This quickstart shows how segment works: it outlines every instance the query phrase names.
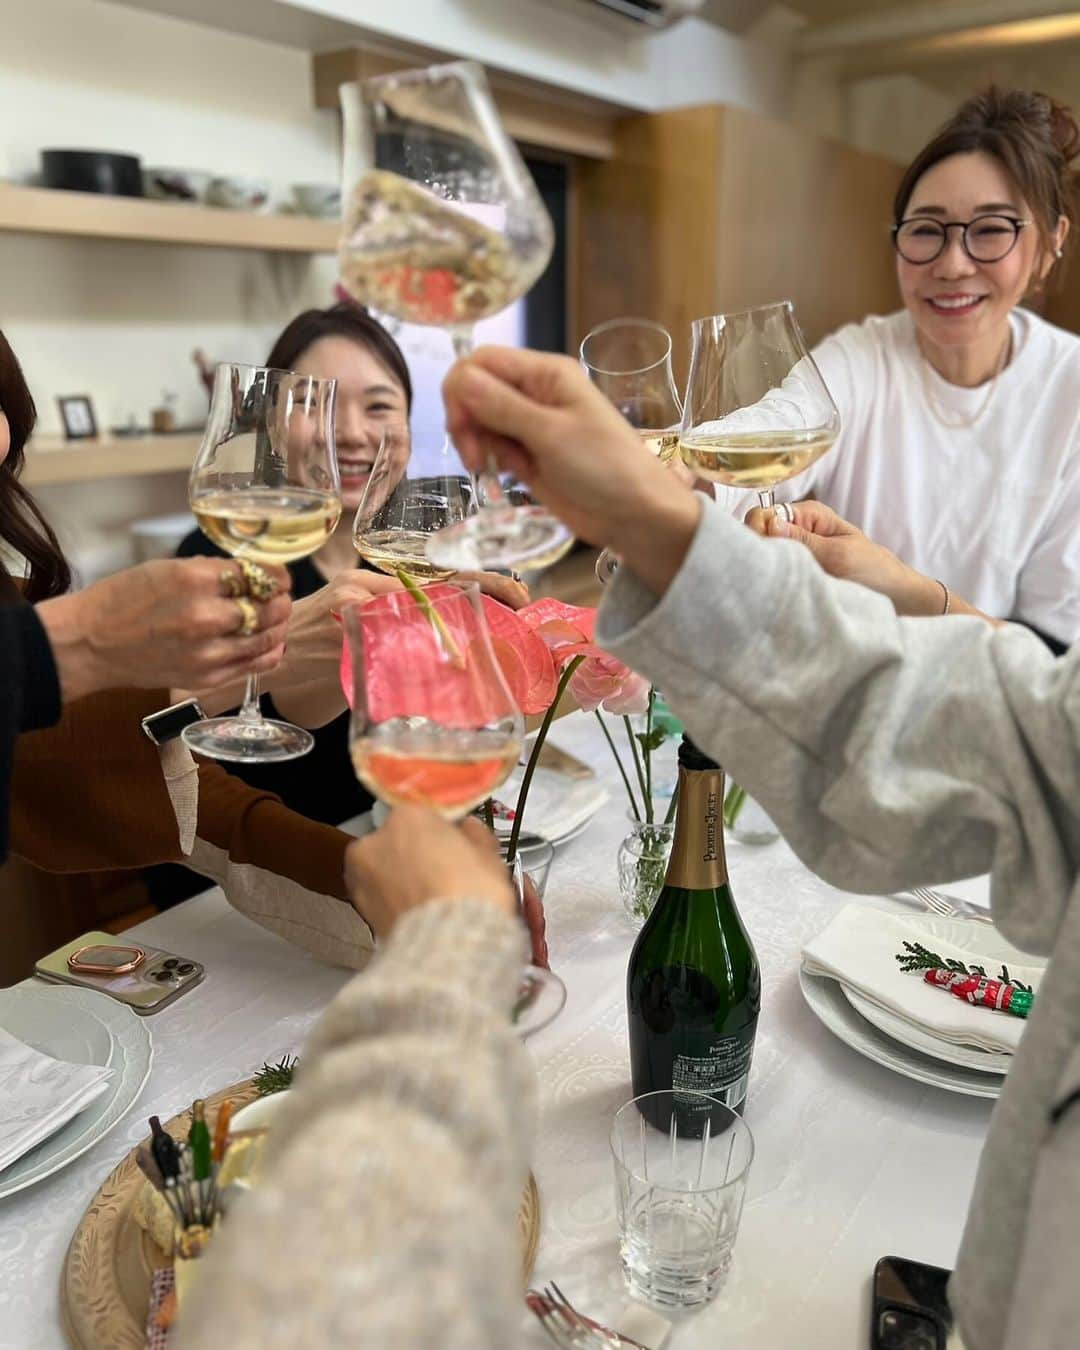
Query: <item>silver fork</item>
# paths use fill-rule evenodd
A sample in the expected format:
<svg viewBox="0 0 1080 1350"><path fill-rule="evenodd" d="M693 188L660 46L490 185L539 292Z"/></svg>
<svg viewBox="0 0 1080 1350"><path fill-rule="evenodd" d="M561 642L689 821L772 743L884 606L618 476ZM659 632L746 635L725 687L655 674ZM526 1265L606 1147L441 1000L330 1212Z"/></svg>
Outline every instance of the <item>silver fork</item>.
<svg viewBox="0 0 1080 1350"><path fill-rule="evenodd" d="M577 1311L553 1280L543 1291L529 1290L526 1295L526 1302L552 1340L565 1350L650 1350L640 1342L624 1336Z"/></svg>
<svg viewBox="0 0 1080 1350"><path fill-rule="evenodd" d="M947 918L961 918L993 925L992 917L983 909L964 900L950 897L940 892L924 887L911 887L910 892L928 911Z"/></svg>

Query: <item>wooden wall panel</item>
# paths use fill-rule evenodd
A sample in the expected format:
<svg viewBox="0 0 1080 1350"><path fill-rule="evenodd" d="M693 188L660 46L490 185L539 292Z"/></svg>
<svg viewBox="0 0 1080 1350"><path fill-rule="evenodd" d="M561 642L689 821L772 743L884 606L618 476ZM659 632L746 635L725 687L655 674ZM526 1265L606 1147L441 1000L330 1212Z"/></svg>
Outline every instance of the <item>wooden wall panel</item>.
<svg viewBox="0 0 1080 1350"><path fill-rule="evenodd" d="M578 167L576 211L580 261L574 307L580 337L598 322L623 314L647 315L668 326L675 340L677 376L683 378L691 320L712 313L791 297L811 343L845 322L898 307L893 257L888 235L889 206L901 169L890 160L825 140L795 126L726 107L708 106L626 118L617 126L613 158Z"/></svg>

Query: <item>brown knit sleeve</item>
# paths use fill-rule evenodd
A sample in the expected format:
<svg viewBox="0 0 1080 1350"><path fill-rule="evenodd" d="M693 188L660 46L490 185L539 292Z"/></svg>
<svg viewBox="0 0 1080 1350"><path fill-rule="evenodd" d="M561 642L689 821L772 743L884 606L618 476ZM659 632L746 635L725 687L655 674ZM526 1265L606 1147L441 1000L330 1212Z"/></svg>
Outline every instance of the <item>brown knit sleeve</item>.
<svg viewBox="0 0 1080 1350"><path fill-rule="evenodd" d="M167 690L118 690L93 695L66 706L59 722L53 727L25 734L17 741L11 796L11 850L47 872L66 873L136 868L181 858L177 824L154 745L141 730L141 719L169 704Z"/></svg>

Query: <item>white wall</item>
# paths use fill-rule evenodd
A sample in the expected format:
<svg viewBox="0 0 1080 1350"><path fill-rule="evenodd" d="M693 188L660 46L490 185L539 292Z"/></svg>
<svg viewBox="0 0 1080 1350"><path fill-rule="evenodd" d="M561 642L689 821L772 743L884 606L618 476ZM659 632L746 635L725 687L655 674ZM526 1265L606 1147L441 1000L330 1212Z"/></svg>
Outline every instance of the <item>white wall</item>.
<svg viewBox="0 0 1080 1350"><path fill-rule="evenodd" d="M143 1L34 0L5 5L0 64L0 177L24 182L38 171L41 148L77 147L135 152L145 163L267 177L280 200L293 182L335 181L338 173L337 115L313 109L309 52L149 11ZM101 427L145 422L165 390L175 394L180 422L198 422L206 407L189 353L200 346L215 360L259 361L282 324L301 308L330 301L334 262L251 252L0 234L0 323L20 357L38 402L41 434L60 434L57 395L89 393ZM385 38L455 52L635 108L724 100L776 114L784 109L786 58L763 44L746 43L712 25L693 19L660 36L592 12L574 0L309 0L283 7L270 0L224 0L235 26L261 32L268 8L304 10L364 26ZM128 561L126 523L137 515L181 509L184 503L183 475L53 488L40 494L66 545L88 576ZM222 11L196 8L202 0L144 0L150 6L216 18ZM425 382L420 411L432 402Z"/></svg>

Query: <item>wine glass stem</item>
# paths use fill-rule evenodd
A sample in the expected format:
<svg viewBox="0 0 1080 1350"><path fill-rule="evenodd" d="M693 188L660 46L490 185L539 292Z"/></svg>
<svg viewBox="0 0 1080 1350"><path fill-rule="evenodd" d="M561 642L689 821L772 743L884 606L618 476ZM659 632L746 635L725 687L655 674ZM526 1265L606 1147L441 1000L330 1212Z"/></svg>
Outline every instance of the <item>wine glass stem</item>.
<svg viewBox="0 0 1080 1350"><path fill-rule="evenodd" d="M774 509L774 494L772 489L758 490L759 502L762 509L767 511Z"/></svg>
<svg viewBox="0 0 1080 1350"><path fill-rule="evenodd" d="M488 459L485 468L476 477L477 498L482 507L497 508L506 506L504 491L498 475L498 467L495 458L492 454ZM471 325L452 329L450 333L455 359L460 360L467 358L472 353L474 346L474 330Z"/></svg>
<svg viewBox="0 0 1080 1350"><path fill-rule="evenodd" d="M239 713L240 719L246 722L258 722L262 720L262 716L259 699L259 675L254 673L249 675L246 680L244 697Z"/></svg>

